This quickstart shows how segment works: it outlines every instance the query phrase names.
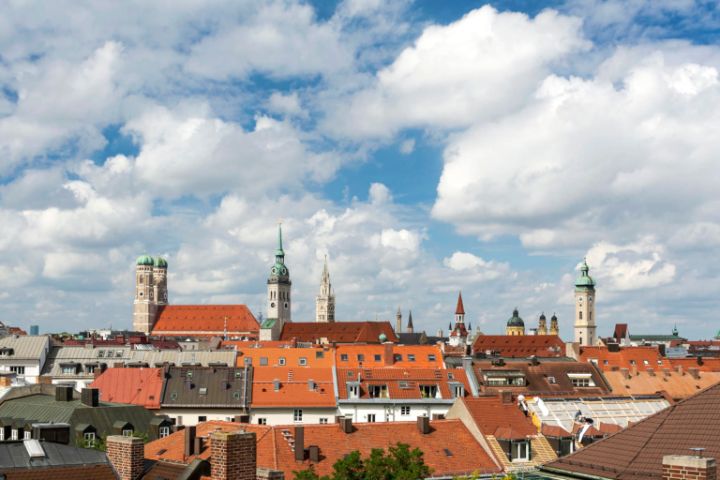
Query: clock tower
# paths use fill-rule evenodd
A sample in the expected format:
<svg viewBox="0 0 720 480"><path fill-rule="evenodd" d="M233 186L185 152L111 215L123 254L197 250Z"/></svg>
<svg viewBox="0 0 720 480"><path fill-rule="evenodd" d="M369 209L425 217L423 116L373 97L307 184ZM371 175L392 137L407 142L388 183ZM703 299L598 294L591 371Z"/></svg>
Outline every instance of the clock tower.
<svg viewBox="0 0 720 480"><path fill-rule="evenodd" d="M282 244L282 230L281 225L278 225L278 246L275 252L275 261L271 269L270 275L267 281L267 311L266 319L261 326L260 340L277 340L285 323L291 322L291 283L288 269L284 262L285 255Z"/></svg>
<svg viewBox="0 0 720 480"><path fill-rule="evenodd" d="M585 260L580 267L581 273L575 283L575 308L574 341L578 343L582 346L591 346L596 344L597 340L595 319L595 282L589 274L589 268Z"/></svg>

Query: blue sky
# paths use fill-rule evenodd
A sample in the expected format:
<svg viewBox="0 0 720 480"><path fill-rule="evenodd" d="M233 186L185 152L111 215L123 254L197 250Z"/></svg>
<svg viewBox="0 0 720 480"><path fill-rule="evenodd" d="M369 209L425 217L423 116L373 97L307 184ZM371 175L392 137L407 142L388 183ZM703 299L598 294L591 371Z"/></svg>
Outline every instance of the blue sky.
<svg viewBox="0 0 720 480"><path fill-rule="evenodd" d="M717 153L720 141L720 13L715 2L696 0L600 0L471 2L347 0L335 2L196 2L187 0L172 6L62 3L0 6L0 217L4 226L0 246L0 320L24 327L38 323L44 331L130 325L134 258L143 253L166 256L170 263L169 291L173 303L247 303L258 315L264 311L264 291L278 218L285 224L287 258L294 284L294 319L312 320L323 255L328 254L340 320L391 319L397 307L413 311L415 325L432 332L448 325L458 290L462 290L470 322L486 333L500 333L515 306L531 328L541 312L558 312L563 337L571 338L575 267L586 256L598 284L599 333L609 335L615 322L627 322L633 332L669 332L676 323L684 335L705 339L715 334L716 288L720 231Z"/></svg>

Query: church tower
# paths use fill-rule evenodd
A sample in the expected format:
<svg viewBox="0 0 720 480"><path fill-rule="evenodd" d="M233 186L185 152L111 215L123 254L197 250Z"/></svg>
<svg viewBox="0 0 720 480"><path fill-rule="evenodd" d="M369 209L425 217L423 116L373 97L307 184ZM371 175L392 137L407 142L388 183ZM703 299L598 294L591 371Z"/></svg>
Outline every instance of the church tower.
<svg viewBox="0 0 720 480"><path fill-rule="evenodd" d="M154 297L158 306L167 305L168 303L167 274L168 263L163 257L158 257L154 259L153 277Z"/></svg>
<svg viewBox="0 0 720 480"><path fill-rule="evenodd" d="M325 256L324 264L320 287L320 292L316 299L316 322L334 323L335 319L335 297L330 280L330 278L327 261L327 256Z"/></svg>
<svg viewBox="0 0 720 480"><path fill-rule="evenodd" d="M398 305L398 309L396 315L396 326L395 328L396 332L394 332L398 335L403 332L402 331L402 315L400 307Z"/></svg>
<svg viewBox="0 0 720 480"><path fill-rule="evenodd" d="M559 336L559 328L558 319L555 313L551 318L550 328L550 332L549 330L550 335L554 335Z"/></svg>
<svg viewBox="0 0 720 480"><path fill-rule="evenodd" d="M286 323L291 322L291 283L288 269L285 264L285 255L282 243L282 232L281 225L278 225L278 246L275 252L275 262L271 268L271 272L267 282L267 315L265 324L274 319L278 335L282 330L282 326Z"/></svg>
<svg viewBox="0 0 720 480"><path fill-rule="evenodd" d="M540 316L539 318L537 331L537 335L547 335L547 328L546 317L543 312Z"/></svg>
<svg viewBox="0 0 720 480"><path fill-rule="evenodd" d="M575 332L574 341L578 343L582 346L590 346L595 345L597 340L595 318L595 282L589 274L589 268L585 260L580 267L581 273L575 283L575 311L576 311L574 328Z"/></svg>
<svg viewBox="0 0 720 480"><path fill-rule="evenodd" d="M464 345L468 337L468 333L464 323L465 314L461 291L458 296L455 314L455 325L451 330L449 336L449 344L452 346L457 346Z"/></svg>
<svg viewBox="0 0 720 480"><path fill-rule="evenodd" d="M136 290L134 302L133 323L133 330L149 334L151 331L155 321L157 312L156 292L154 284L154 262L153 258L147 255L142 255L136 259Z"/></svg>

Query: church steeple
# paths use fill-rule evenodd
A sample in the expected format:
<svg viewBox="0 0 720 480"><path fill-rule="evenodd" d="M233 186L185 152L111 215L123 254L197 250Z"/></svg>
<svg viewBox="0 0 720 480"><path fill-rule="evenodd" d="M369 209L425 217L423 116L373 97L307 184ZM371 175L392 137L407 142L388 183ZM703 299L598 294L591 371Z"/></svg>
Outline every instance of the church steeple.
<svg viewBox="0 0 720 480"><path fill-rule="evenodd" d="M285 263L285 254L282 243L282 226L279 222L278 227L277 248L275 252L275 261L272 267L267 283L268 287L267 310L267 321L275 320L281 332L283 325L291 321L291 283L288 269Z"/></svg>
<svg viewBox="0 0 720 480"><path fill-rule="evenodd" d="M335 297L330 280L330 277L326 255L324 260L323 271L321 277L321 281L319 294L316 298L316 322L328 322L333 323L335 320Z"/></svg>
<svg viewBox="0 0 720 480"><path fill-rule="evenodd" d="M410 309L408 317L408 321L406 331L408 333L414 333L414 329L412 316L412 312Z"/></svg>
<svg viewBox="0 0 720 480"><path fill-rule="evenodd" d="M450 333L450 337L449 341L450 345L455 346L464 345L467 338L468 334L464 321L465 313L461 292L459 292L455 314L455 324Z"/></svg>

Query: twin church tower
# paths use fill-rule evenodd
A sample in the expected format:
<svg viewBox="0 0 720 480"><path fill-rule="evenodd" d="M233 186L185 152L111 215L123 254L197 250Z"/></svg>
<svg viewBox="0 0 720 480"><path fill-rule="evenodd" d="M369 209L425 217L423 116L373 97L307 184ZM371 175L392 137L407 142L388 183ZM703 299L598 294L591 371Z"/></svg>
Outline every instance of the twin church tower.
<svg viewBox="0 0 720 480"><path fill-rule="evenodd" d="M163 257L139 256L136 262L136 283L133 318L133 330L150 334L161 312L168 303L167 273L168 263ZM266 317L261 326L261 338L265 329L265 336L272 334L277 335L281 332L284 324L291 322L291 283L289 270L286 264L282 238L282 227L278 225L278 242L274 261L267 282L267 294ZM320 292L316 299L316 322L335 322L335 296L331 283L326 257L321 278Z"/></svg>

